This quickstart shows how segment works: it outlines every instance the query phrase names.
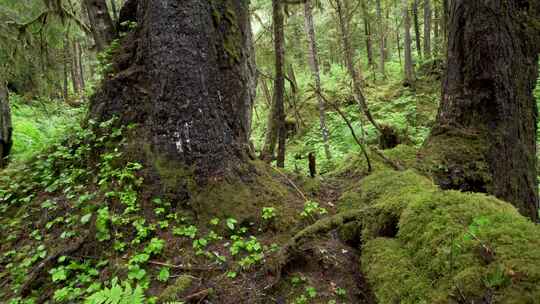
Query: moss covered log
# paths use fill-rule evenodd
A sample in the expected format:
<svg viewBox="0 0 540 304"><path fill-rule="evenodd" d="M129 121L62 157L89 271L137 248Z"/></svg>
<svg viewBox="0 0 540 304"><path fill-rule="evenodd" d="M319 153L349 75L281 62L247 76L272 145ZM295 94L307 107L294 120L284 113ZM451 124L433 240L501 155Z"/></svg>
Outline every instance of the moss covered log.
<svg viewBox="0 0 540 304"><path fill-rule="evenodd" d="M528 219L520 215L515 207L492 196L439 189L429 180L412 171L398 173L382 170L364 179L360 184L357 204L348 208L369 208L374 216L365 217L362 221L362 268L380 303L536 303L540 297L540 229ZM394 232L384 225L394 225Z"/></svg>

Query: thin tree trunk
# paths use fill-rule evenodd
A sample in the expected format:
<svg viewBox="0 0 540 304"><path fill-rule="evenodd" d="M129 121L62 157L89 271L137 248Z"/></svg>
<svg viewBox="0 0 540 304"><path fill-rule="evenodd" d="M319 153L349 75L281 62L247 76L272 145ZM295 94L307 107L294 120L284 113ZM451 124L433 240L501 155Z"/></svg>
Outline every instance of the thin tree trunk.
<svg viewBox="0 0 540 304"><path fill-rule="evenodd" d="M85 91L86 87L85 77L84 72L83 51L83 47L82 49L80 42L76 41L75 45L78 51L79 72L80 80L80 82L82 91Z"/></svg>
<svg viewBox="0 0 540 304"><path fill-rule="evenodd" d="M274 43L275 55L275 71L273 101L271 112L268 119L267 130L265 141L261 155L261 159L270 162L273 158L274 153L277 141L278 146L277 167L284 167L285 155L286 134L285 123L284 98L284 73L283 69L284 63L284 23L283 8L281 0L273 0L272 4L273 16Z"/></svg>
<svg viewBox="0 0 540 304"><path fill-rule="evenodd" d="M71 58L71 76L72 80L73 90L76 95L80 94L81 90L80 76L79 73L80 69L79 64L79 56L77 47L75 42L74 42L69 44L69 45L72 49Z"/></svg>
<svg viewBox="0 0 540 304"><path fill-rule="evenodd" d="M309 61L309 65L311 69L312 75L317 92L321 92L321 84L319 67L318 56L318 50L316 42L311 0L307 0L304 5L305 29L308 37ZM329 135L326 123L326 110L324 102L319 94L316 94L318 103L319 113L320 130L321 130L324 147L326 157L329 161L331 158L331 154L329 144Z"/></svg>
<svg viewBox="0 0 540 304"><path fill-rule="evenodd" d="M432 19L431 0L424 0L424 55L426 59L430 59L432 55L431 46L431 31Z"/></svg>
<svg viewBox="0 0 540 304"><path fill-rule="evenodd" d="M538 184L536 168L537 108L532 92L538 75L538 56L540 49L540 28L529 26L540 18L540 2L523 0L519 5L510 5L504 0L481 1L453 0L450 4L448 59L446 75L443 85L442 98L436 123L421 153L423 159L430 168L445 168L433 171L436 182L444 188L490 193L515 205L521 213L534 221L538 221Z"/></svg>
<svg viewBox="0 0 540 304"><path fill-rule="evenodd" d="M419 20L418 6L419 8L418 0L414 0L413 5L413 12L414 24L415 38L417 53L419 58L422 58L422 49L421 38Z"/></svg>
<svg viewBox="0 0 540 304"><path fill-rule="evenodd" d="M404 38L404 52L405 62L404 66L405 80L405 85L413 85L415 80L414 77L414 73L412 59L412 54L411 47L412 41L410 33L411 22L410 17L408 0L402 0L402 14L403 18Z"/></svg>
<svg viewBox="0 0 540 304"><path fill-rule="evenodd" d="M366 42L366 49L368 60L368 64L370 68L373 68L375 64L373 58L372 38L372 34L370 18L369 12L367 7L366 0L361 0L362 12L363 17L364 31Z"/></svg>
<svg viewBox="0 0 540 304"><path fill-rule="evenodd" d="M110 0L112 13L112 18L113 24L116 24L118 21L119 17L117 8L116 4L116 0Z"/></svg>
<svg viewBox="0 0 540 304"><path fill-rule="evenodd" d="M353 88L355 99L358 104L360 108L364 113L370 122L378 131L382 133L380 126L376 122L370 112L362 90L361 80L359 75L354 66L352 49L350 44L348 27L347 24L342 7L342 0L335 0L335 7L341 32L341 37L345 55L344 58L348 72L353 82Z"/></svg>
<svg viewBox="0 0 540 304"><path fill-rule="evenodd" d="M63 97L64 101L67 101L69 96L69 76L71 68L69 63L70 61L69 49L70 49L69 45L69 41L67 35L65 36L63 43L63 93Z"/></svg>
<svg viewBox="0 0 540 304"><path fill-rule="evenodd" d="M8 92L5 81L0 77L0 169L5 167L7 164L12 145L12 126Z"/></svg>
<svg viewBox="0 0 540 304"><path fill-rule="evenodd" d="M286 136L286 126L285 122L286 118L284 106L284 69L285 53L284 44L285 40L284 33L284 21L282 0L273 0L273 19L274 27L275 61L275 74L274 97L276 99L276 103L278 123L278 141L277 166L281 168L285 168Z"/></svg>
<svg viewBox="0 0 540 304"><path fill-rule="evenodd" d="M88 15L93 36L96 44L96 48L98 52L102 52L112 41L115 37L115 32L113 22L110 15L107 7L106 0L83 0Z"/></svg>
<svg viewBox="0 0 540 304"><path fill-rule="evenodd" d="M385 69L385 55L386 57L385 46L386 36L384 23L383 19L382 14L381 0L376 0L376 7L378 27L379 41L379 51L380 55L379 60L379 73L383 76L381 77L386 78Z"/></svg>

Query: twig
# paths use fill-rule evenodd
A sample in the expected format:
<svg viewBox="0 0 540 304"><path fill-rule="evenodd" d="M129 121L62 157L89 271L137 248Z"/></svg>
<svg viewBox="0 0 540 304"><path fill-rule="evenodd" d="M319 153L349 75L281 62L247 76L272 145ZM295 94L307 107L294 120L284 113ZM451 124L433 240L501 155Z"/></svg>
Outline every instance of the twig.
<svg viewBox="0 0 540 304"><path fill-rule="evenodd" d="M148 263L150 264L168 267L174 269L188 271L217 271L222 270L219 268L211 267L195 266L175 265L167 263L165 263L157 261L149 261Z"/></svg>
<svg viewBox="0 0 540 304"><path fill-rule="evenodd" d="M281 175L285 178L287 179L287 180L295 189L301 196L304 200L304 201L308 201L308 199L306 197L294 182L282 172L277 168L275 167L271 167L273 168Z"/></svg>
<svg viewBox="0 0 540 304"><path fill-rule="evenodd" d="M188 302L192 301L196 301L200 302L206 298L211 294L213 293L213 288L209 288L198 292L188 296L183 299L183 301Z"/></svg>

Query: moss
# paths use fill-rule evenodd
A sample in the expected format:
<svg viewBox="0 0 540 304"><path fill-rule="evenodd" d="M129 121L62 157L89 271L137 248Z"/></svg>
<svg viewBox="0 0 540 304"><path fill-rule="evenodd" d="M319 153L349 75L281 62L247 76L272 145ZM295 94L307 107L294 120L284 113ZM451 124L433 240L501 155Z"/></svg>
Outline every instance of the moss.
<svg viewBox="0 0 540 304"><path fill-rule="evenodd" d="M295 192L280 180L280 176L275 174L270 166L260 161L250 162L252 166L252 172L240 173L240 177L233 178L211 182L192 195L190 203L198 215L200 220L206 221L214 217L223 218L235 218L241 223L250 224L262 221L261 217L263 207L275 207L277 215L276 220L276 225L281 231L285 231L295 224L297 213L290 203L299 200Z"/></svg>
<svg viewBox="0 0 540 304"><path fill-rule="evenodd" d="M519 214L513 206L488 195L439 190L427 179L410 170L398 173L391 171L375 173L361 182L361 203L369 208L370 216L365 217L363 236L364 243L362 267L374 289L380 303L393 303L397 296L404 303L447 303L465 299L465 302L478 301L486 297L493 297L493 303L534 303L540 296L540 228ZM384 233L384 225L393 220L397 222L393 240L379 237ZM424 287L427 281L430 285L429 291Z"/></svg>
<svg viewBox="0 0 540 304"><path fill-rule="evenodd" d="M491 192L490 189L492 183L492 179L487 162L485 158L486 150L488 146L485 140L476 134L469 133L465 130L438 130L433 132L419 153L419 163L418 168L434 177L437 184L444 189L457 189L466 191L481 192Z"/></svg>
<svg viewBox="0 0 540 304"><path fill-rule="evenodd" d="M187 275L182 275L176 279L174 283L170 285L164 290L163 290L159 296L159 300L164 303L170 301L175 301L180 300L180 296L188 290L192 286L193 280L191 276Z"/></svg>
<svg viewBox="0 0 540 304"><path fill-rule="evenodd" d="M396 240L385 238L377 238L362 248L362 256L361 263L363 266L363 270L371 285L379 303L404 303L416 304L425 303L433 303L428 301L431 287L428 279L423 276L413 264L407 252L401 248L400 242Z"/></svg>

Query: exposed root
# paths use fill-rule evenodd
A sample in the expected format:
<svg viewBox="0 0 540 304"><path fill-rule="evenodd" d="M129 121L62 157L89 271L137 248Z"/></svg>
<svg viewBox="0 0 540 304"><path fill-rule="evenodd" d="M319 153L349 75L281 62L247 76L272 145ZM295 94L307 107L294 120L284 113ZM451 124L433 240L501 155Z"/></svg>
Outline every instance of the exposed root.
<svg viewBox="0 0 540 304"><path fill-rule="evenodd" d="M361 221L368 213L368 207L363 209L355 210L339 213L330 217L324 218L305 228L299 232L286 243L280 250L272 263L271 262L267 273L272 274L274 278L269 285L265 287L265 290L272 289L280 281L283 268L287 265L300 250L301 246L308 241L321 234L327 233L348 223L356 221Z"/></svg>

